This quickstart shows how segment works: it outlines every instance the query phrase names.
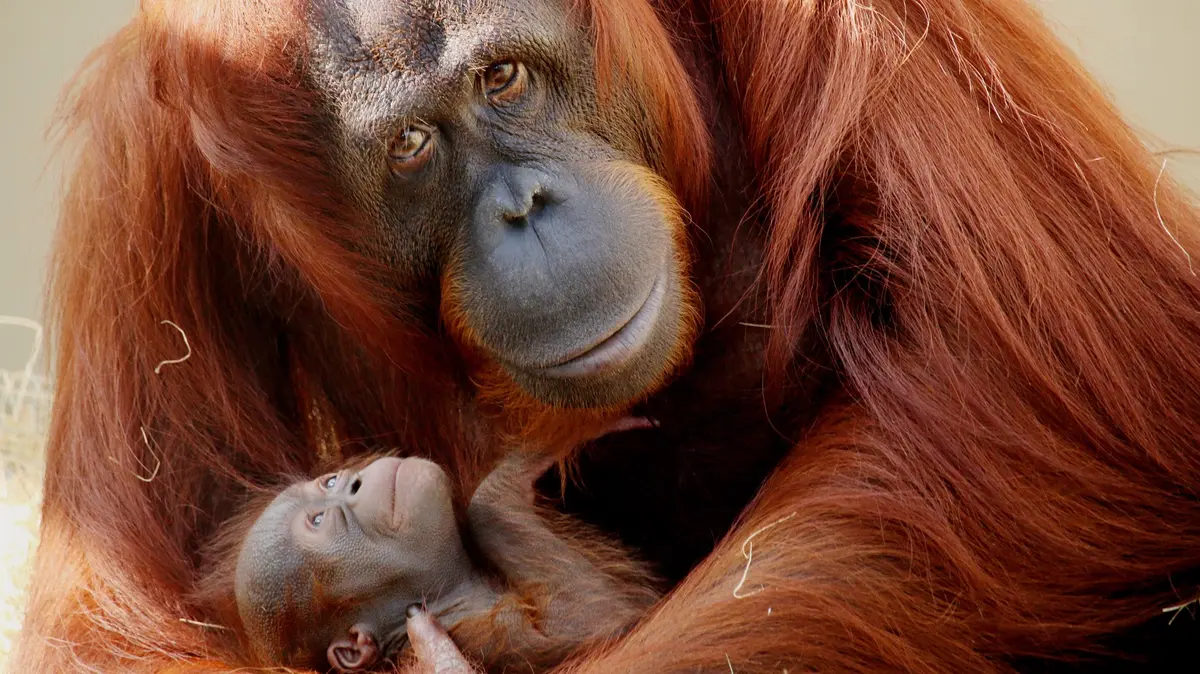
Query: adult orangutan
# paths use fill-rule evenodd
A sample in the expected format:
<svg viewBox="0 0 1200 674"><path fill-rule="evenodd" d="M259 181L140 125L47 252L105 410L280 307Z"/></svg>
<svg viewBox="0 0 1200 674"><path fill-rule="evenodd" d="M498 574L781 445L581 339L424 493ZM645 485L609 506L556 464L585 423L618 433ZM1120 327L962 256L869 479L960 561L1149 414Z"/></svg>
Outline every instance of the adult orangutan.
<svg viewBox="0 0 1200 674"><path fill-rule="evenodd" d="M213 620L186 599L199 573L199 552L249 490L282 473L308 470L326 452L413 447L449 466L467 494L497 434L549 442L612 412L653 417L659 427L605 436L580 456L564 508L617 536L678 585L627 637L577 657L570 672L821 671L1003 672L1166 653L1168 607L1195 599L1200 549L1200 281L1193 269L1200 216L1029 6L1014 0L346 0L147 2L133 23L97 54L65 118L80 150L63 214L51 299L58 330L58 384L40 550L17 671L233 671L239 664L215 645Z"/></svg>

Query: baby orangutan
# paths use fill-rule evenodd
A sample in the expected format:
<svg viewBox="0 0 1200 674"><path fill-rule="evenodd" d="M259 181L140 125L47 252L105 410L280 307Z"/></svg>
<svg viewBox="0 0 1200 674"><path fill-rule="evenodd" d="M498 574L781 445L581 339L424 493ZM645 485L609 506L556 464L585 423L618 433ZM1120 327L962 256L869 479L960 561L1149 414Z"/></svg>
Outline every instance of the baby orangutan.
<svg viewBox="0 0 1200 674"><path fill-rule="evenodd" d="M467 507L468 542L459 533L448 475L436 464L419 458L384 458L288 486L260 513L241 543L233 576L238 617L250 649L260 664L302 666L346 672L362 671L390 661L429 628L409 630L408 617L432 618L446 628L463 654L495 672L518 665L522 671L548 669L582 646L617 636L632 626L658 598L651 576L625 552L564 517L536 509L532 482L550 465L515 456L503 461L476 490ZM428 644L411 644L416 652L428 651Z"/></svg>

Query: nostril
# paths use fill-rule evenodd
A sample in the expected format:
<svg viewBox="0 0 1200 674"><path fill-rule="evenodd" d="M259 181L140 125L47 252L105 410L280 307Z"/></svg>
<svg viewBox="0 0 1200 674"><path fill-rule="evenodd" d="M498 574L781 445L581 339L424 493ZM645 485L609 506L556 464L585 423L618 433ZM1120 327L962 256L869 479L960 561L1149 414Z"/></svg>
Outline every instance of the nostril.
<svg viewBox="0 0 1200 674"><path fill-rule="evenodd" d="M546 205L546 201L540 192L535 192L530 197L528 205L522 211L511 210L507 210L502 213L502 217L506 224L510 226L519 228L529 225L529 218L543 211Z"/></svg>
<svg viewBox="0 0 1200 674"><path fill-rule="evenodd" d="M356 476L350 485L349 492L351 495L355 495L359 490L362 484L361 478Z"/></svg>
<svg viewBox="0 0 1200 674"><path fill-rule="evenodd" d="M531 196L531 203L529 209L529 214L532 215L541 212L546 207L546 200L539 190Z"/></svg>

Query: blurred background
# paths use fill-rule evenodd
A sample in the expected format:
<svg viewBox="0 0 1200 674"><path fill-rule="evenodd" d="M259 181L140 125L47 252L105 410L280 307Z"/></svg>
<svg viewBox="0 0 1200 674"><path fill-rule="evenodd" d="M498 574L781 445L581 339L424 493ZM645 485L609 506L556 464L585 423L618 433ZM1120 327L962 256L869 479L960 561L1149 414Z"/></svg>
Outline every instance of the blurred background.
<svg viewBox="0 0 1200 674"><path fill-rule="evenodd" d="M52 162L45 132L61 90L90 50L121 26L133 12L137 0L0 0L0 401L0 670L5 670L7 652L17 632L29 557L35 543L41 472L41 441L50 389L38 351L43 279L55 218L62 167ZM1067 43L1076 50L1153 149L1200 149L1200 0L1034 0ZM1169 170L1200 194L1200 154L1184 152L1169 155Z"/></svg>

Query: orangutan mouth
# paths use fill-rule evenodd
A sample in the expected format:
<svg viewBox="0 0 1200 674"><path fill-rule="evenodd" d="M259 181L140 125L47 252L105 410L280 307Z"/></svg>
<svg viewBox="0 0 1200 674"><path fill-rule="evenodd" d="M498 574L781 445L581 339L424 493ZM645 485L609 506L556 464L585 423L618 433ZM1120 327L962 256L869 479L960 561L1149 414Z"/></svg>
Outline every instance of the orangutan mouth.
<svg viewBox="0 0 1200 674"><path fill-rule="evenodd" d="M668 283L666 272L658 276L641 306L629 320L597 344L559 364L542 369L541 374L554 378L570 378L592 376L616 369L636 356L652 335L665 300Z"/></svg>

